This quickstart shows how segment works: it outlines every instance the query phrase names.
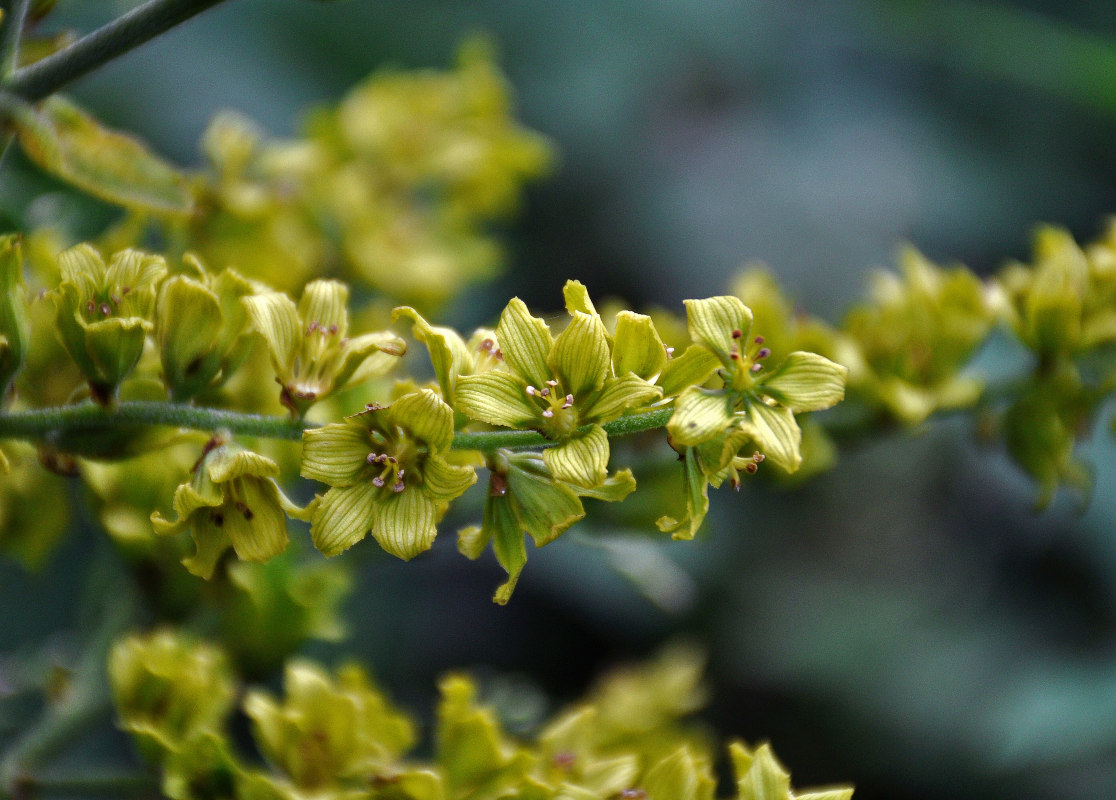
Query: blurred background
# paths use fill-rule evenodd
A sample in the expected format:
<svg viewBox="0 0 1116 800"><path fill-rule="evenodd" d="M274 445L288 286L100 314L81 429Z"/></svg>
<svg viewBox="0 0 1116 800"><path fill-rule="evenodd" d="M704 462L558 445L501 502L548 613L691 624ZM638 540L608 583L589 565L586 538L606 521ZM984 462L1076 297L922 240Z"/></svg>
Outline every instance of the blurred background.
<svg viewBox="0 0 1116 800"><path fill-rule="evenodd" d="M1034 224L1051 221L1089 240L1116 206L1116 4L1090 2L758 1L705 0L580 2L384 0L239 0L227 3L73 86L72 94L110 125L136 132L176 163L198 165L197 141L214 112L237 108L277 137L297 132L300 116L382 66L446 68L462 38L478 30L492 34L516 96L520 121L550 137L560 157L553 176L533 187L520 217L506 232L511 254L506 275L461 297L440 320L466 330L491 321L514 293L542 312L560 309L562 282L578 277L596 296L679 309L683 298L721 293L743 263L766 262L800 306L833 322L863 293L870 269L890 265L898 245L908 241L935 260L989 272L1010 258L1027 259ZM511 604L500 609L489 599L502 574L488 554L479 567L460 557L446 535L430 555L405 565L357 547L359 586L349 605L350 639L318 654L361 656L399 701L428 716L436 676L450 668L476 669L530 716L530 699L555 705L579 695L600 670L683 637L707 650L712 701L704 717L721 735L770 740L800 786L853 781L857 798L1116 798L1116 451L1106 408L1085 454L1097 469L1096 491L1086 510L1064 496L1039 515L1030 510L1035 492L998 451L981 451L964 422L932 422L912 435L890 435L843 449L837 469L794 488L761 482L714 496L707 528L695 543L668 543L642 522L644 509L593 507L588 523L531 557ZM93 529L71 539L41 574L0 568L0 607L29 613L0 623L0 645L6 650L79 623L79 587L66 579L93 549ZM84 202L5 176L3 213L48 201L54 213L83 213ZM89 30L135 3L61 0L49 26ZM979 357L994 372L1008 356L990 350ZM627 505L657 501L639 492Z"/></svg>

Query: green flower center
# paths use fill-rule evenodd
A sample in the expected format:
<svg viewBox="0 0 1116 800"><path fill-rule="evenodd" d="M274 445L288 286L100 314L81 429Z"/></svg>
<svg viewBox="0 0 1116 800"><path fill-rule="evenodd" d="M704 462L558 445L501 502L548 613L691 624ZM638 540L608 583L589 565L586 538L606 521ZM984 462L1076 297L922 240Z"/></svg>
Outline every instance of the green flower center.
<svg viewBox="0 0 1116 800"><path fill-rule="evenodd" d="M725 375L722 369L722 376L725 380L726 385L739 392L747 392L753 390L755 386L754 374L760 371L763 367L763 362L771 353L770 349L764 346L764 336L757 336L741 350L740 343L744 333L737 329L732 331L732 336L734 343L729 356L735 365L735 369L731 375Z"/></svg>
<svg viewBox="0 0 1116 800"><path fill-rule="evenodd" d="M540 410L540 415L544 421L545 434L550 438L559 438L567 436L576 429L578 416L574 407L575 399L572 393L563 393L558 380L547 380L545 386L541 388L528 384L525 388L525 393Z"/></svg>
<svg viewBox="0 0 1116 800"><path fill-rule="evenodd" d="M92 297L87 301L84 307L84 317L87 322L94 322L116 315L120 312L123 300L132 289L128 286L119 287L113 286L102 288Z"/></svg>
<svg viewBox="0 0 1116 800"><path fill-rule="evenodd" d="M421 483L421 475L418 467L421 457L426 452L411 441L399 430L399 436L393 439L373 430L371 434L372 448L366 458L367 463L373 468L371 481L376 487L385 488L394 493L402 492L409 484Z"/></svg>
<svg viewBox="0 0 1116 800"><path fill-rule="evenodd" d="M333 374L336 369L337 353L347 342L346 338L341 337L339 327L335 324L327 326L317 321L311 321L306 328L302 345L292 365L293 385L290 389L297 397L312 400L331 387Z"/></svg>

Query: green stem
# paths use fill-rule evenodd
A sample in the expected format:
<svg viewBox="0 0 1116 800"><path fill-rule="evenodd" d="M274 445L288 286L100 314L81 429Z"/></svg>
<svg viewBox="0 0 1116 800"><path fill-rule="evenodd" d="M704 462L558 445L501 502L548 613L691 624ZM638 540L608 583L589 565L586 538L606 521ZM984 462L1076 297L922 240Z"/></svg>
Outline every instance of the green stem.
<svg viewBox="0 0 1116 800"><path fill-rule="evenodd" d="M0 74L6 77L12 74L18 66L19 46L31 0L7 0L1 4L4 10L4 16L0 30Z"/></svg>
<svg viewBox="0 0 1116 800"><path fill-rule="evenodd" d="M280 417L188 406L163 402L133 402L121 402L114 408L104 408L91 402L66 406L0 414L0 438L44 441L66 434L97 432L119 425L144 425L173 427L204 431L227 430L231 433L277 439L300 439L304 428L315 427L316 423ZM452 449L490 451L502 448L520 449L551 446L555 443L532 431L491 431L455 434ZM629 435L664 427L674 409L667 407L621 418L605 424L604 428L611 437Z"/></svg>
<svg viewBox="0 0 1116 800"><path fill-rule="evenodd" d="M162 402L123 402L110 410L90 402L75 405L0 414L0 437L41 441L65 432L101 431L108 427L129 424L176 427L205 431L227 430L236 434L282 439L300 439L304 428L312 427L313 423L281 417L188 406Z"/></svg>
<svg viewBox="0 0 1116 800"><path fill-rule="evenodd" d="M150 0L146 3L126 13L62 50L14 72L6 81L6 88L31 102L43 99L64 86L224 0Z"/></svg>
<svg viewBox="0 0 1116 800"><path fill-rule="evenodd" d="M517 449L536 448L552 446L556 443L533 431L490 431L471 433L457 433L454 438L452 448L458 450L470 450L491 451L502 448ZM619 418L602 426L610 437L629 435L661 428L665 426L674 410L672 406ZM587 431L588 425L582 429Z"/></svg>

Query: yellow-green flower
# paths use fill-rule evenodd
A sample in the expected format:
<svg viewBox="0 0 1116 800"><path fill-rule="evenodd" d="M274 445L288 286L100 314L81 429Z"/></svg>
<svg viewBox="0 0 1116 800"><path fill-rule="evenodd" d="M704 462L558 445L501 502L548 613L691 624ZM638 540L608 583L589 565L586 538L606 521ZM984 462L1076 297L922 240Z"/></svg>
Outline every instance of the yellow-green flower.
<svg viewBox="0 0 1116 800"><path fill-rule="evenodd" d="M802 461L802 433L794 414L828 408L843 399L847 369L815 353L793 351L773 371L764 368L771 353L762 336L751 337L752 313L742 301L730 295L686 301L690 334L694 341L717 358L721 365L718 374L724 385L719 390L690 385L676 400L676 409L668 424L672 445L683 453L686 514L678 519L664 517L657 521L659 528L680 538L693 538L708 508L707 485L719 486L726 478L739 485L739 471L754 472L759 462L768 459L787 472L796 472Z"/></svg>
<svg viewBox="0 0 1116 800"><path fill-rule="evenodd" d="M737 800L850 800L854 791L851 787L815 790L804 793L791 791L789 774L778 761L767 743L752 750L739 741L730 745L729 750L737 781Z"/></svg>
<svg viewBox="0 0 1116 800"><path fill-rule="evenodd" d="M609 455L608 438L601 424L617 418L631 408L642 406L660 398L663 390L632 372L620 375L614 373L612 345L604 324L576 286L567 286L567 306L572 319L556 339L542 319L532 316L523 302L515 297L505 308L495 331L505 369L492 369L482 374L459 377L456 388L456 407L475 420L509 428L536 430L558 444L542 452L547 466L555 478L582 488L598 487L606 478Z"/></svg>
<svg viewBox="0 0 1116 800"><path fill-rule="evenodd" d="M279 466L270 459L215 436L194 468L191 481L180 485L175 492L173 507L179 518L171 523L156 511L150 516L156 532L162 535L174 534L184 529L191 530L196 547L196 554L182 561L191 573L207 579L211 577L219 559L230 546L241 560L266 561L284 550L288 543L285 512L298 515L300 511L282 492L273 479L279 474Z"/></svg>
<svg viewBox="0 0 1116 800"><path fill-rule="evenodd" d="M62 281L54 294L58 332L65 347L88 381L92 397L103 405L111 402L119 385L135 367L142 354L147 333L152 329L151 317L154 309L156 286L167 272L163 257L129 249L116 253L106 265L100 254L88 244L80 244L61 253L58 260Z"/></svg>
<svg viewBox="0 0 1116 800"><path fill-rule="evenodd" d="M135 737L148 756L159 757L162 750L174 750L201 732L219 730L233 703L235 690L231 672L224 654L213 646L193 642L172 631L163 630L144 636L130 636L113 645L108 666L109 677L121 726Z"/></svg>
<svg viewBox="0 0 1116 800"><path fill-rule="evenodd" d="M155 334L159 347L164 380L174 400L187 400L210 387L224 383L247 356L252 342L247 333L247 313L240 299L253 293L252 285L233 270L227 269L215 276L206 272L196 257L187 254L183 264L192 274L177 275L166 280L160 288L156 306Z"/></svg>
<svg viewBox="0 0 1116 800"><path fill-rule="evenodd" d="M306 285L297 307L286 294L272 291L242 299L255 327L266 340L281 391L281 402L300 417L315 403L330 393L387 371L393 364L393 356L401 356L405 350L404 341L390 333L370 333L348 338L348 288L339 281L317 280Z"/></svg>
<svg viewBox="0 0 1116 800"><path fill-rule="evenodd" d="M370 405L366 411L347 418L344 422L304 431L301 475L332 486L315 504L310 525L315 546L326 555L336 555L364 538L369 529L384 550L406 560L430 548L436 535L436 523L448 505L477 480L474 469L453 464L446 456L453 439L453 412L433 391L426 389L405 395L386 407Z"/></svg>
<svg viewBox="0 0 1116 800"><path fill-rule="evenodd" d="M414 726L406 716L393 708L357 665L342 666L334 679L311 662L295 661L287 665L284 676L285 701L281 703L263 692L251 692L244 700L244 712L252 719L255 738L267 759L284 773L298 790L312 791L341 786L346 782L365 783L393 776L398 758L413 745L416 737Z"/></svg>

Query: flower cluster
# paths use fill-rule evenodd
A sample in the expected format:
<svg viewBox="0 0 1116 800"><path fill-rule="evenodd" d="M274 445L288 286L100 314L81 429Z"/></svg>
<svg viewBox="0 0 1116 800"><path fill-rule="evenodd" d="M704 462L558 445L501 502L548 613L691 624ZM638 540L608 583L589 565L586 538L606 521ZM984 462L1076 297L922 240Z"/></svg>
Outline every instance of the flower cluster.
<svg viewBox="0 0 1116 800"><path fill-rule="evenodd" d="M149 760L161 767L163 793L176 800L206 797L219 787L220 796L380 800L461 799L483 797L674 800L713 800L717 784L710 767L715 758L706 734L685 719L704 704L700 656L688 648L669 647L653 661L606 675L586 698L543 723L531 741L516 739L503 730L494 709L479 703L477 683L462 675L450 675L441 680L431 757L419 760L411 754L419 738L416 723L392 704L359 666L351 663L331 673L309 660L288 661L284 673L282 700L256 688L245 693L240 706L267 766L251 765L235 752L226 723L235 708L228 664L219 649L165 630L143 637L131 636L116 643L109 663L119 721ZM736 740L727 747L735 775L734 800L848 800L854 792L848 787L801 793L791 792L789 776L766 744L753 749Z"/></svg>

